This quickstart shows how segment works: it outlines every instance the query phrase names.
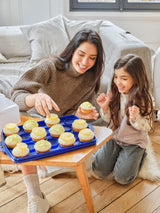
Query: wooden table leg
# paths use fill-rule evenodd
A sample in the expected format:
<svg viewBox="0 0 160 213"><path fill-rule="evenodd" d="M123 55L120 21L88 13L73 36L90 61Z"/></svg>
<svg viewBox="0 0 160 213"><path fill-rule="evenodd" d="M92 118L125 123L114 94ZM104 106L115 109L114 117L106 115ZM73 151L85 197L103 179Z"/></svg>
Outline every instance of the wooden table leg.
<svg viewBox="0 0 160 213"><path fill-rule="evenodd" d="M94 213L95 212L94 209L92 198L90 189L87 175L86 174L84 163L81 163L81 164L75 167L78 178L83 192L88 208L90 213Z"/></svg>

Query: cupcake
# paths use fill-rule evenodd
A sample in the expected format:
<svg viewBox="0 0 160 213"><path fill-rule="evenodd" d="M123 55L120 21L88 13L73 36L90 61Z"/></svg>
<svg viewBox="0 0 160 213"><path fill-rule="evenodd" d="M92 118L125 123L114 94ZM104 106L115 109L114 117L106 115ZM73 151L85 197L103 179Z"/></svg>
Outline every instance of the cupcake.
<svg viewBox="0 0 160 213"><path fill-rule="evenodd" d="M94 134L92 130L88 128L84 128L86 129L81 130L78 135L80 141L85 142L90 141L94 138Z"/></svg>
<svg viewBox="0 0 160 213"><path fill-rule="evenodd" d="M48 127L50 127L54 125L59 123L60 121L60 120L57 114L51 113L51 116L49 117L47 116L45 120L45 122Z"/></svg>
<svg viewBox="0 0 160 213"><path fill-rule="evenodd" d="M81 107L81 111L84 113L90 113L92 111L93 107L93 105L89 102L84 102L79 106Z"/></svg>
<svg viewBox="0 0 160 213"><path fill-rule="evenodd" d="M34 127L38 127L38 125L37 121L33 120L27 120L23 125L23 130L24 128L25 132L29 132L30 133Z"/></svg>
<svg viewBox="0 0 160 213"><path fill-rule="evenodd" d="M78 132L83 129L86 128L87 128L87 124L85 120L83 119L78 119L74 120L74 122L72 124L72 129L73 127L74 131Z"/></svg>
<svg viewBox="0 0 160 213"><path fill-rule="evenodd" d="M22 138L17 134L13 134L8 136L7 136L5 140L5 144L10 148L14 148L17 144L18 143L22 142Z"/></svg>
<svg viewBox="0 0 160 213"><path fill-rule="evenodd" d="M58 140L59 144L63 147L72 146L74 144L75 140L74 134L73 134L69 132L65 132L61 134Z"/></svg>
<svg viewBox="0 0 160 213"><path fill-rule="evenodd" d="M12 153L13 155L18 158L20 157L24 157L28 155L29 153L29 149L26 143L19 143L13 148Z"/></svg>
<svg viewBox="0 0 160 213"><path fill-rule="evenodd" d="M50 151L51 147L51 143L49 141L45 140L39 140L41 141L37 141L34 146L35 149L37 153L41 153Z"/></svg>
<svg viewBox="0 0 160 213"><path fill-rule="evenodd" d="M18 128L17 124L13 123L10 123L6 124L3 130L4 134L7 136L14 134L18 134L19 130L19 126Z"/></svg>
<svg viewBox="0 0 160 213"><path fill-rule="evenodd" d="M49 130L50 133L52 137L59 137L63 132L64 134L65 129L64 128L61 124L56 124L52 126Z"/></svg>
<svg viewBox="0 0 160 213"><path fill-rule="evenodd" d="M44 127L34 127L32 130L31 134L30 135L32 139L32 140L37 141L41 140L46 138L47 133Z"/></svg>

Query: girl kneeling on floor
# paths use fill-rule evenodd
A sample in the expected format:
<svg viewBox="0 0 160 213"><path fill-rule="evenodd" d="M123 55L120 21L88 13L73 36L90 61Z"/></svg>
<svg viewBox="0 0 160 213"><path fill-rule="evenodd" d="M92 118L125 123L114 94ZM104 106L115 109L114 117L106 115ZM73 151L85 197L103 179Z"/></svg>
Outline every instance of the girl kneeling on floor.
<svg viewBox="0 0 160 213"><path fill-rule="evenodd" d="M132 54L128 54L117 61L114 66L114 74L112 79L110 91L106 95L103 93L98 96L97 101L101 109L101 115L104 120L109 123L109 127L113 129L113 138L110 140L94 154L94 160L92 164L92 169L95 175L101 178L104 178L112 172L116 181L121 184L127 184L133 181L137 176L146 154L145 149L149 139L148 132L151 128L153 113L153 108L152 99L149 90L149 83L144 64L141 58Z"/></svg>

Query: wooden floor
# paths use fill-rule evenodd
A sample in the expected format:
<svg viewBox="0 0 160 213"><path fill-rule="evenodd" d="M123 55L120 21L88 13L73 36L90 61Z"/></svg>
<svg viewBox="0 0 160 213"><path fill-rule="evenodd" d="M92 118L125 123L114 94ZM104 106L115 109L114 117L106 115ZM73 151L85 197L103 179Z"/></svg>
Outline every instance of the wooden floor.
<svg viewBox="0 0 160 213"><path fill-rule="evenodd" d="M124 186L117 183L113 180L97 180L91 177L89 180L94 204L96 212L105 213L160 213L160 182L152 182L144 180L138 178L132 183L128 185ZM88 211L78 179L74 175L68 174L64 174L58 176L54 178L50 178L40 179L41 187L42 191L46 194L48 200L51 206L49 213L88 213ZM0 188L0 213L27 213L27 198L26 189L22 177L21 173L17 173L11 174L5 173L7 184ZM153 132L151 137L156 155L158 161L160 166L160 122L155 122L156 129L154 133Z"/></svg>

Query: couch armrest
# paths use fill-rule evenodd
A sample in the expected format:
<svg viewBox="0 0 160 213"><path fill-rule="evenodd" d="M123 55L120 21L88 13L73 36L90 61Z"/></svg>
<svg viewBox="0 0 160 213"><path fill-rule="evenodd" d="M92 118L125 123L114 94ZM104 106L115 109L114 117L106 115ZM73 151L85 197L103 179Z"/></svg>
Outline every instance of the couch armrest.
<svg viewBox="0 0 160 213"><path fill-rule="evenodd" d="M105 24L105 20L101 25L100 30L100 35L102 39L104 49L105 53L105 67L104 72L102 78L101 86L101 90L104 91L104 93L110 86L110 85L114 70L113 68L115 63L117 59L124 55L131 53L136 54L140 56L144 62L149 80L151 84L151 92L152 90L152 83L153 81L151 61L154 51L148 46L143 42L124 30L113 24L108 25L108 23ZM105 91L104 90L105 86L106 87Z"/></svg>
<svg viewBox="0 0 160 213"><path fill-rule="evenodd" d="M158 49L153 57L153 94L155 98L156 104L156 108L159 109L160 109L160 48L158 48Z"/></svg>

